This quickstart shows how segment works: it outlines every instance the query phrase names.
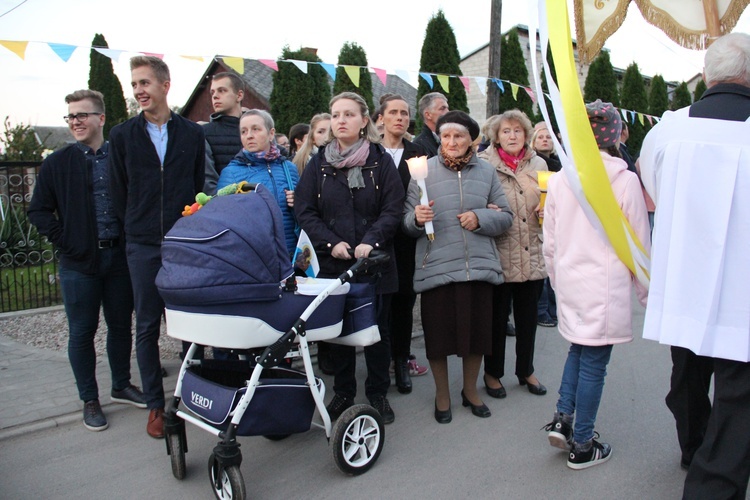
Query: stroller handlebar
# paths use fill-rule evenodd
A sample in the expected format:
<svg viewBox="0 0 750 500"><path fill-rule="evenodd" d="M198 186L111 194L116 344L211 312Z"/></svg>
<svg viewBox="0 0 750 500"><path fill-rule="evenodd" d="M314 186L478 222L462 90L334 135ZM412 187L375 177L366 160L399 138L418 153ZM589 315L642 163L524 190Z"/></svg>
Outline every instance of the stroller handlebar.
<svg viewBox="0 0 750 500"><path fill-rule="evenodd" d="M370 253L368 257L359 257L354 264L348 270L345 274L351 276L351 277L368 272L377 272L382 267L390 261L390 255L383 250L373 249ZM349 249L349 253L353 255L353 249Z"/></svg>

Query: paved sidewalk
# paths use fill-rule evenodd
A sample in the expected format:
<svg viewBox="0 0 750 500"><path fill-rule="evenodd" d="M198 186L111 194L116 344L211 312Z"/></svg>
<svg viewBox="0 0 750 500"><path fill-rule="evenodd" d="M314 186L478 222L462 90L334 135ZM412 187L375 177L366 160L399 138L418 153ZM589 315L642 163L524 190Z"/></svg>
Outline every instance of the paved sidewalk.
<svg viewBox="0 0 750 500"><path fill-rule="evenodd" d="M66 354L54 351L27 346L0 334L0 441L24 433L58 426L82 419L83 404L79 399L74 377ZM130 405L113 404L110 399L111 380L109 367L106 357L99 356L97 363L97 379L99 386L100 400L106 415ZM168 376L164 381L165 391L173 391L179 366L179 360L165 360L164 365L168 372ZM136 360L133 358L131 364L132 382L136 385L140 385Z"/></svg>

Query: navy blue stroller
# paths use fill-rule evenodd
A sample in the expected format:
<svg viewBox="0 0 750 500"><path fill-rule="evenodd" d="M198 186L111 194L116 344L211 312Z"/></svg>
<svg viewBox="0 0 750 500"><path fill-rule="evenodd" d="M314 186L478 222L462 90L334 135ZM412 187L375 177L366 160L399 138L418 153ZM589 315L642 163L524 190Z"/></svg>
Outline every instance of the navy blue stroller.
<svg viewBox="0 0 750 500"><path fill-rule="evenodd" d="M374 285L348 282L358 274L376 271L388 255L375 255L358 261L337 279L295 279L284 241L282 217L276 201L266 189L259 185L253 192L215 198L195 214L179 220L166 236L162 246L162 264L156 283L166 305L167 335L192 343L182 363L174 395L168 402L165 414L165 439L175 478L185 478L187 443L185 421L220 437L208 461L210 479L216 498L245 499L245 486L240 469L242 457L236 437L260 435L275 440L309 430L312 424L323 429L332 445L334 461L341 470L352 475L364 473L377 461L384 444L383 424L379 413L368 405L357 405L344 412L333 427L324 403L325 385L314 373L308 342L323 341L364 347L380 340L374 309ZM250 360L193 360L198 344L247 353ZM301 358L304 371L290 369L284 359Z"/></svg>

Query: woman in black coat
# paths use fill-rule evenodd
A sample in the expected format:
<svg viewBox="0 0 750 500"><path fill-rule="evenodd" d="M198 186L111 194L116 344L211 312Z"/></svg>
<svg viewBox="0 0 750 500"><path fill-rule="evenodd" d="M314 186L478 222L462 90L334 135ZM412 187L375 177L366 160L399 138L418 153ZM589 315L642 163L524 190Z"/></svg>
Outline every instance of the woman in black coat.
<svg viewBox="0 0 750 500"><path fill-rule="evenodd" d="M413 322L413 309L417 298L413 288L416 239L406 235L400 227L394 238L394 244L399 285L397 293L393 296L390 322L391 350L394 362L395 380L397 388L400 393L406 394L412 391L411 375L424 375L430 370L426 367L418 365L415 357L411 356L410 348ZM404 139L410 123L410 107L402 96L395 94L384 94L380 100L379 116L383 124L383 137L381 143L396 164L405 192L411 179L406 160L426 154L422 147Z"/></svg>
<svg viewBox="0 0 750 500"><path fill-rule="evenodd" d="M334 139L313 157L305 169L295 192L295 213L300 226L309 236L316 251L320 267L319 277L336 277L351 266L355 257L366 257L374 249L384 250L391 255L391 260L385 268L377 285L377 314L381 340L375 345L364 347L368 374L365 383L366 395L371 405L379 411L385 423L392 423L395 417L386 396L389 385L390 343L388 324L391 296L399 288L393 251L393 238L401 220L404 196L404 190L393 160L378 143L380 138L370 120L367 105L358 94L345 92L331 99L331 133ZM355 375L355 348L348 346L332 345L331 354L335 365L334 382L334 397L327 407L331 418L335 419L354 404L357 387Z"/></svg>

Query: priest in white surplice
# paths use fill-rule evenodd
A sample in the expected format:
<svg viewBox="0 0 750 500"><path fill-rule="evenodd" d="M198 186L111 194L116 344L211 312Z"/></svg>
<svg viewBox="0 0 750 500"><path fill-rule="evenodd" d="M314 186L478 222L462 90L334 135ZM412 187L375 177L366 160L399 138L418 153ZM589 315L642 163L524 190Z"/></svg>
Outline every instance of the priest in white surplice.
<svg viewBox="0 0 750 500"><path fill-rule="evenodd" d="M651 282L643 336L672 346L673 361L672 388L666 402L675 415L683 455L682 466L688 469L683 498L745 498L750 470L750 123L750 35L736 33L724 36L715 42L706 53L704 75L708 89L701 99L688 108L666 113L644 140L639 161L644 186L656 204L652 249ZM712 369L714 374L714 397L712 410L706 399ZM692 412L705 413L702 425Z"/></svg>

